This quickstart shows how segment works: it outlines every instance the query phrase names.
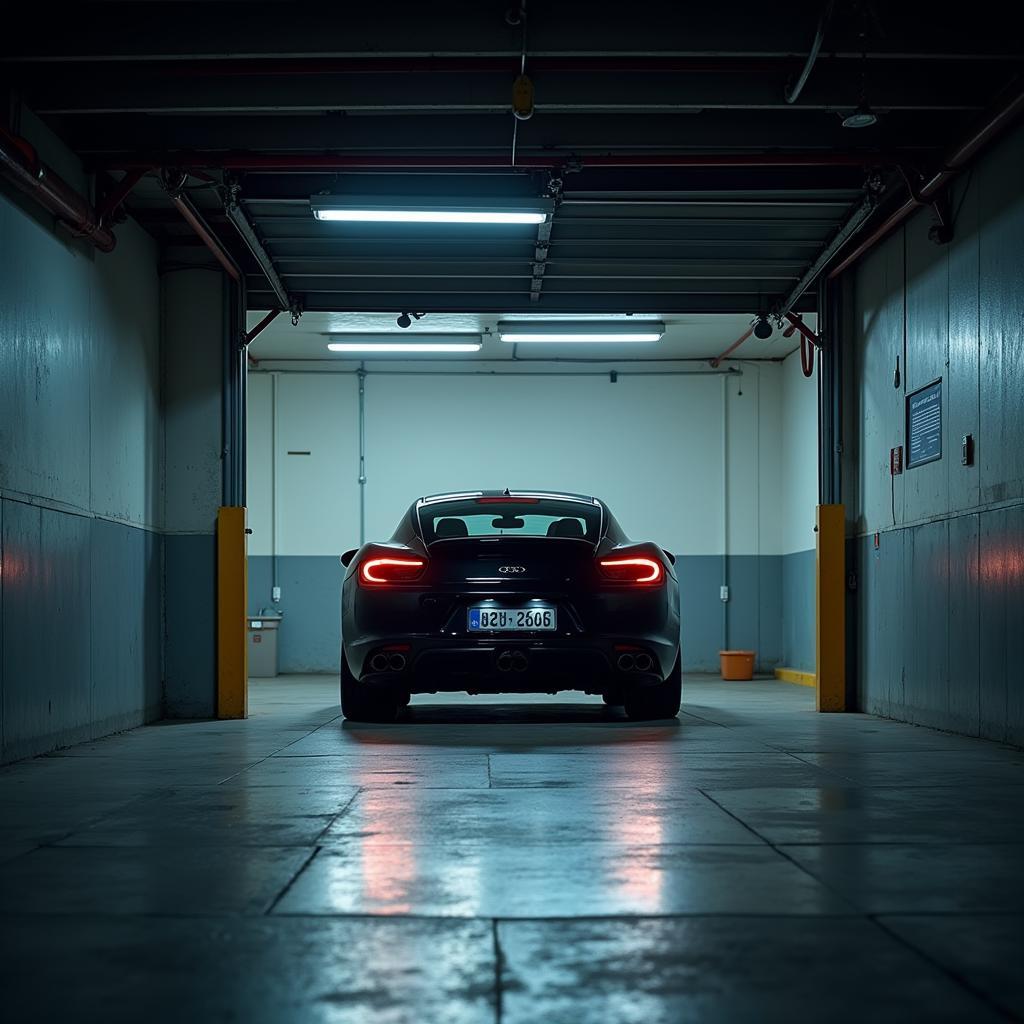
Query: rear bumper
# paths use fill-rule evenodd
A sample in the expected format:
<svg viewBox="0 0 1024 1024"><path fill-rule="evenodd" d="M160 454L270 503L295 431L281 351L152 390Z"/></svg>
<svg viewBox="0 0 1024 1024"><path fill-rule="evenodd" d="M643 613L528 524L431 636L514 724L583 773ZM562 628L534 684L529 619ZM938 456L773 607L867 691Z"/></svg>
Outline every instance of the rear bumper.
<svg viewBox="0 0 1024 1024"><path fill-rule="evenodd" d="M477 693L583 691L596 694L657 685L672 671L679 653L678 644L664 639L619 637L611 638L498 638L491 636L481 639L380 637L346 646L343 652L354 675L368 685L394 686L410 692L464 692ZM371 666L374 653L387 648L402 648L405 661L400 671L374 672ZM648 671L618 667L623 653L648 655L652 663Z"/></svg>

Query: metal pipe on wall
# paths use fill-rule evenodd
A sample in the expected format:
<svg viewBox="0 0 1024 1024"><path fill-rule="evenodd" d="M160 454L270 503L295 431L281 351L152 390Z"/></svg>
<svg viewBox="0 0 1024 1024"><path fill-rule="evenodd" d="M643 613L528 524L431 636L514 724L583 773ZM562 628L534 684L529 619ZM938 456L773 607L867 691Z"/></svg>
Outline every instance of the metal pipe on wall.
<svg viewBox="0 0 1024 1024"><path fill-rule="evenodd" d="M910 197L881 224L860 242L828 273L831 280L836 278L917 210L927 205L956 175L973 157L1024 112L1024 90L992 114L954 150L948 154L940 170L914 194Z"/></svg>
<svg viewBox="0 0 1024 1024"><path fill-rule="evenodd" d="M100 223L101 218L88 201L76 191L54 171L40 160L33 146L24 139L13 135L0 126L0 172L17 187L45 208L78 236L88 238L96 248L105 253L111 252L116 247L116 239L112 232Z"/></svg>
<svg viewBox="0 0 1024 1024"><path fill-rule="evenodd" d="M270 461L271 481L271 555L272 583L271 600L276 603L279 598L278 551L278 531L279 513L277 477L278 425L278 372L271 372L271 457Z"/></svg>
<svg viewBox="0 0 1024 1024"><path fill-rule="evenodd" d="M728 587L729 583L728 560L729 536L728 443L728 375L722 375L722 418L721 441L722 487L721 493L723 524L723 545L721 583L722 590L720 594L722 606L722 650L729 650L729 619L728 606L729 602Z"/></svg>

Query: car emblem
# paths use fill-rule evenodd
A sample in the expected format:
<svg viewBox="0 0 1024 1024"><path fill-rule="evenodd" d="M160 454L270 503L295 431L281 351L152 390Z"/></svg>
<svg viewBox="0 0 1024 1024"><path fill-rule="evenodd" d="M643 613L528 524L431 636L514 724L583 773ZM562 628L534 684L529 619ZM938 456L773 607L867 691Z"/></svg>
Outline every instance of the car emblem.
<svg viewBox="0 0 1024 1024"><path fill-rule="evenodd" d="M499 573L507 575L521 574L526 572L526 568L522 566L501 566L498 570Z"/></svg>

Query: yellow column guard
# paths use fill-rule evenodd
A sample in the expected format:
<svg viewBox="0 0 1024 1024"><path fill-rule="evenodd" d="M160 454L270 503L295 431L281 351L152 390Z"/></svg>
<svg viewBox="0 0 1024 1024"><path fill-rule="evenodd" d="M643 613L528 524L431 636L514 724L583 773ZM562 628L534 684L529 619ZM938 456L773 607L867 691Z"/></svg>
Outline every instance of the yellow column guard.
<svg viewBox="0 0 1024 1024"><path fill-rule="evenodd" d="M246 507L222 507L218 509L217 528L217 717L223 719L239 719L247 717L247 647L246 624L247 582L246 538Z"/></svg>
<svg viewBox="0 0 1024 1024"><path fill-rule="evenodd" d="M816 707L819 712L841 712L849 710L846 691L845 610L845 510L843 504L817 505L816 564Z"/></svg>

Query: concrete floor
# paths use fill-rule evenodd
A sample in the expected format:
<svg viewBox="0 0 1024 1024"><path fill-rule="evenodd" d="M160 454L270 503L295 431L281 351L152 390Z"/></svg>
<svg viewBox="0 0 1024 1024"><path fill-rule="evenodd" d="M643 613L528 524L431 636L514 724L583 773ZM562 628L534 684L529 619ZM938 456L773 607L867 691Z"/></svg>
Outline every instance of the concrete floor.
<svg viewBox="0 0 1024 1024"><path fill-rule="evenodd" d="M387 727L341 723L335 681L321 676L253 682L249 721L160 724L9 767L0 772L0 1013L6 1024L23 1021L362 1022L519 1022L838 1021L986 1021L1024 1018L1024 758L1022 751L860 715L818 716L809 690L779 682L686 681L683 714L673 723L633 724L589 698L417 698L404 721Z"/></svg>

